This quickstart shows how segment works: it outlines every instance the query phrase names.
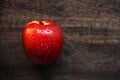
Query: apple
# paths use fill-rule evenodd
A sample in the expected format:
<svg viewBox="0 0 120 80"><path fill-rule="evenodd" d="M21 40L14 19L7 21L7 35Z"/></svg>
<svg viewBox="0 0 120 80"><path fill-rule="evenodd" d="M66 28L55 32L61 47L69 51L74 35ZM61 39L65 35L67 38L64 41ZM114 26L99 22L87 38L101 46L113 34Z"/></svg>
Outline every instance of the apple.
<svg viewBox="0 0 120 80"><path fill-rule="evenodd" d="M29 22L24 28L22 32L22 39L23 45L25 52L32 62L36 63L37 64L50 64L56 61L59 56L61 52L64 41L63 33L59 25L52 21L48 20L35 20L30 22Z"/></svg>

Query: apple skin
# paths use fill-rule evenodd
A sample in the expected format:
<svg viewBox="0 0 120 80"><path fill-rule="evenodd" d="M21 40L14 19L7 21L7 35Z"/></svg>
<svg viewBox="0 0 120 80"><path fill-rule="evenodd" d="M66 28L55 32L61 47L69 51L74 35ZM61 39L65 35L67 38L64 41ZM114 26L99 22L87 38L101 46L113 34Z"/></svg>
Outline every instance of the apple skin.
<svg viewBox="0 0 120 80"><path fill-rule="evenodd" d="M22 35L22 39L23 45L25 52L32 62L36 63L37 64L50 64L56 61L59 56L61 52L64 41L64 39L62 31L59 25L52 21L48 20L35 20L33 21L28 23L23 30Z"/></svg>

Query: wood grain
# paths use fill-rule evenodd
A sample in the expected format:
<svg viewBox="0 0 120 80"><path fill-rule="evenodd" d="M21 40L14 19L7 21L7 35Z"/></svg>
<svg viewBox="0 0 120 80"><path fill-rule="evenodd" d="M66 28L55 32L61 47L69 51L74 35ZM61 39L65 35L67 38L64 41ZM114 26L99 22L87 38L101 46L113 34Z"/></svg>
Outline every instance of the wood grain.
<svg viewBox="0 0 120 80"><path fill-rule="evenodd" d="M0 16L0 80L120 80L120 22L120 1L118 0L35 0L1 0L0 3L0 11L1 9ZM39 65L31 63L31 62L27 57L24 52L21 39L21 34L24 27L27 22L37 19L47 19L52 20L58 23L61 27L63 31L64 35L64 44L63 49L59 58L54 64L48 65Z"/></svg>

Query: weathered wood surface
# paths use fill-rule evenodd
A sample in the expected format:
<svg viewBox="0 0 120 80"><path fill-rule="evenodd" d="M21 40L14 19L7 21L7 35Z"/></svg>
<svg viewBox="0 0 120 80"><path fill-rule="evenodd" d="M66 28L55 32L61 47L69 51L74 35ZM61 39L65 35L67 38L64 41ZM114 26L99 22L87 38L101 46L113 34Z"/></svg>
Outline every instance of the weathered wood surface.
<svg viewBox="0 0 120 80"><path fill-rule="evenodd" d="M0 80L120 80L120 22L120 1L118 0L1 0L0 9L1 10L0 15ZM24 26L27 22L37 19L49 19L54 21L58 23L61 27L64 33L65 40L63 50L59 58L56 62L56 63L49 65L38 65L31 63L24 53L24 52L21 41L21 33Z"/></svg>

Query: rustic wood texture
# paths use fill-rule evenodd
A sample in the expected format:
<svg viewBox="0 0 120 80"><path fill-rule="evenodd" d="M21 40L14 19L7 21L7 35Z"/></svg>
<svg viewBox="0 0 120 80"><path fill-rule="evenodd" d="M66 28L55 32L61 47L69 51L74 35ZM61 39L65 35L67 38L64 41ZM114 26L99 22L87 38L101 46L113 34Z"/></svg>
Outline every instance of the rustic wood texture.
<svg viewBox="0 0 120 80"><path fill-rule="evenodd" d="M0 3L0 11L1 9L0 16L0 80L120 80L120 0L1 0ZM24 27L24 25L28 22L37 19L47 19L52 20L58 23L61 27L64 33L64 39L65 37L64 46L62 52L59 58L54 64L48 65L39 65L31 63L31 62L27 57L24 52L22 45L21 38L21 33Z"/></svg>

